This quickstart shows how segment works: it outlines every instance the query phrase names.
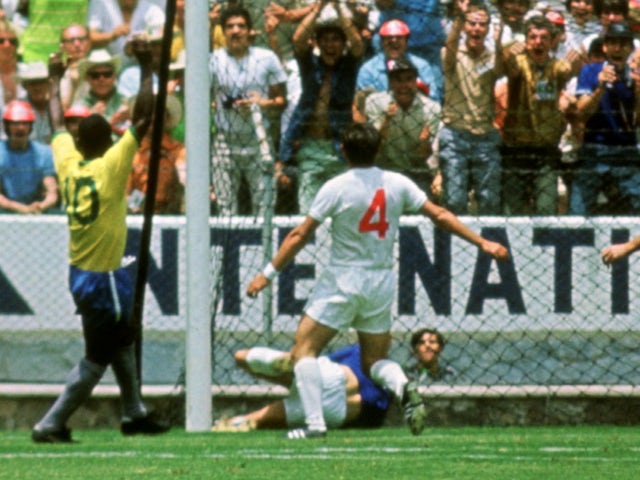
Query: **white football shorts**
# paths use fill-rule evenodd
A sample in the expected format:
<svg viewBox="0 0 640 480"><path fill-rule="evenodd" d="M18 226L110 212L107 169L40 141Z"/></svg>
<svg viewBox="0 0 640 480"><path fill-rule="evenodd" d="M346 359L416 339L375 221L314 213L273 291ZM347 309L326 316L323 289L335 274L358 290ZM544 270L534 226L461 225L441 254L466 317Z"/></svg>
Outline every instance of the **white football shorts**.
<svg viewBox="0 0 640 480"><path fill-rule="evenodd" d="M316 283L304 310L307 315L319 323L337 330L345 330L351 326L359 332L378 334L390 331L391 325L391 311L396 283L395 272L390 269L370 269L354 267L342 267L330 266L323 270Z"/></svg>

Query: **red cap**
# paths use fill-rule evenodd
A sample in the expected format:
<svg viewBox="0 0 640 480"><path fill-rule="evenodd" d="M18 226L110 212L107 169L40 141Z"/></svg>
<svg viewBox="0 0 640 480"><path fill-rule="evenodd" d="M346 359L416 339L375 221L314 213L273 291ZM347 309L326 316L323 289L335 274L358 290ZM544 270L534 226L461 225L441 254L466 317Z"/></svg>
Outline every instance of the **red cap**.
<svg viewBox="0 0 640 480"><path fill-rule="evenodd" d="M565 21L564 16L560 13L556 11L551 10L546 13L546 17L552 24L561 26L565 26Z"/></svg>
<svg viewBox="0 0 640 480"><path fill-rule="evenodd" d="M24 101L16 100L12 100L5 108L3 114L3 120L17 122L35 122L35 115L33 110L30 104Z"/></svg>
<svg viewBox="0 0 640 480"><path fill-rule="evenodd" d="M382 36L406 36L410 34L410 30L406 23L400 20L394 19L386 22L380 27L379 34Z"/></svg>
<svg viewBox="0 0 640 480"><path fill-rule="evenodd" d="M91 115L91 110L87 106L79 104L81 105L72 105L65 110L64 114L64 118L74 118L76 117L85 118Z"/></svg>
<svg viewBox="0 0 640 480"><path fill-rule="evenodd" d="M427 96L431 95L430 94L430 86L424 82L424 81L417 77L416 82L416 83L418 90L425 94Z"/></svg>

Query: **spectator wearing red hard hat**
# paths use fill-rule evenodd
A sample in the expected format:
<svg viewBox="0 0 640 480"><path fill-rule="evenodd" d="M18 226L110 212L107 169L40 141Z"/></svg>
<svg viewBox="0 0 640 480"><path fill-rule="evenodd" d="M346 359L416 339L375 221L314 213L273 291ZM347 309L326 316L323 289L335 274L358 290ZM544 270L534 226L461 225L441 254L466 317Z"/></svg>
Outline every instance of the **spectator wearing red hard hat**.
<svg viewBox="0 0 640 480"><path fill-rule="evenodd" d="M408 39L407 51L426 59L434 68L441 69L440 50L444 44L445 38L442 4L441 0L374 0L380 13L380 24L384 25L387 21L398 19L407 25L412 34ZM374 48L377 44L377 38L374 38Z"/></svg>
<svg viewBox="0 0 640 480"><path fill-rule="evenodd" d="M5 108L2 116L4 129L7 135L7 140L0 141L0 211L5 212L32 214L40 214L54 207L58 201L58 188L51 151L48 145L28 139L36 118L32 107L26 102L18 100L13 100Z"/></svg>
<svg viewBox="0 0 640 480"><path fill-rule="evenodd" d="M438 102L442 102L442 95L443 79L441 70L424 59L407 51L409 38L411 33L406 23L400 20L395 19L386 22L380 27L379 34L381 39L382 51L365 62L360 68L356 83L357 90L363 90L367 88L372 88L377 91L387 91L389 88L387 70L387 60L396 60L403 57L407 58L417 69L419 81L428 86L429 96Z"/></svg>
<svg viewBox="0 0 640 480"><path fill-rule="evenodd" d="M67 108L64 112L64 122L66 130L70 133L76 142L77 144L77 140L79 125L82 119L86 118L91 115L91 109L85 105L81 104L75 104Z"/></svg>

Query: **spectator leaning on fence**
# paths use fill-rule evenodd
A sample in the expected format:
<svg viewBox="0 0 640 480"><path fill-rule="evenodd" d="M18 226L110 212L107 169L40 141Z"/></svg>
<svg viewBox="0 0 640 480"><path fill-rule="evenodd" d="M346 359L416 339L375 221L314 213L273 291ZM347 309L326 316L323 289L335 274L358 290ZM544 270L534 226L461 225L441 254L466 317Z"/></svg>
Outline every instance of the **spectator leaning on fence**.
<svg viewBox="0 0 640 480"><path fill-rule="evenodd" d="M552 58L549 53L553 26L543 15L534 15L525 23L526 41L524 48L517 44L505 50L505 66L508 79L508 91L507 110L503 134L502 160L503 174L502 196L504 213L508 215L557 215L558 178L560 159L559 141L566 125L562 110L564 101L563 92L566 83L570 77L570 66L564 61Z"/></svg>
<svg viewBox="0 0 640 480"><path fill-rule="evenodd" d="M255 215L273 206L264 204L265 176L270 174L272 167L261 154L260 140L256 132L257 128L263 127L265 132L269 131L267 119L263 113L269 109L280 112L286 105L286 74L276 54L269 49L251 46L252 19L245 7L231 6L222 12L221 21L227 46L213 50L209 67L213 97L215 101L215 119L216 131L212 151L212 184L217 197L219 215L234 215L246 210L239 205L238 195L243 177L247 181L251 195L250 213ZM272 142L267 133L267 141L272 149Z"/></svg>
<svg viewBox="0 0 640 480"><path fill-rule="evenodd" d="M94 114L80 121L77 145L71 135L63 130L63 114L60 99L59 84L64 68L60 54L54 54L49 61L50 79L50 102L52 129L57 132L52 142L54 157L68 216L69 241L69 286L82 321L85 349L84 357L69 373L62 393L32 430L32 440L37 443L68 443L73 441L67 423L71 416L90 395L110 364L120 389L123 406L121 432L126 435L164 433L169 427L154 420L147 410L141 398L134 344L135 330L132 317L133 297L133 283L129 272L121 264L127 237L125 187L135 152L150 125L153 109L149 45L146 41L134 40L132 50L143 67L142 84L134 109L131 127L114 145L110 126L102 116Z"/></svg>
<svg viewBox="0 0 640 480"><path fill-rule="evenodd" d="M503 74L503 66L500 40L495 40L496 52L489 50L485 45L490 19L487 6L479 0L471 0L462 7L454 21L442 53L445 82L445 97L443 109L443 125L439 137L440 169L442 173L443 202L446 207L456 214L466 214L469 202L469 192L473 190L478 215L496 215L500 213L501 199L501 175L500 136L494 125L495 115L494 85Z"/></svg>
<svg viewBox="0 0 640 480"><path fill-rule="evenodd" d="M0 142L0 211L29 214L38 214L43 213L55 206L58 201L58 186L55 173L51 150L49 146L40 142L30 140L29 136L36 118L32 108L26 101L14 100L5 107L3 114L3 126L8 138Z"/></svg>
<svg viewBox="0 0 640 480"><path fill-rule="evenodd" d="M578 162L570 204L570 213L578 215L596 214L597 201L600 194L615 186L620 204L600 213L640 213L640 157L637 146L637 119L640 114L640 56L635 52L628 62L633 49L633 33L625 22L613 22L605 33L603 46L605 61L586 65L581 69L576 90L578 101L578 111L585 120L583 145L578 154Z"/></svg>
<svg viewBox="0 0 640 480"><path fill-rule="evenodd" d="M400 58L387 60L390 90L373 93L367 97L364 110L367 121L373 124L380 134L381 144L376 160L376 165L382 168L402 173L409 177L424 191L429 191L437 166L437 158L433 147L440 127L441 113L440 104L423 94L418 88L416 82L418 73L416 68L409 59Z"/></svg>

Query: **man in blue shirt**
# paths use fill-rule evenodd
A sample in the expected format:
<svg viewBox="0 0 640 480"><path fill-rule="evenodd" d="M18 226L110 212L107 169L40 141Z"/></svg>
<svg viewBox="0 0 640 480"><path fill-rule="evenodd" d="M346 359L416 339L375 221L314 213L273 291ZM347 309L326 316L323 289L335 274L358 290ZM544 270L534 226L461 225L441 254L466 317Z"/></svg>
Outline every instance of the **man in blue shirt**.
<svg viewBox="0 0 640 480"><path fill-rule="evenodd" d="M428 96L437 102L442 103L444 79L440 64L436 67L423 58L407 51L411 31L405 22L395 19L384 23L379 30L381 41L382 51L378 53L368 60L360 67L357 78L357 90L363 90L367 88L372 88L377 91L385 91L389 90L387 70L387 61L392 60L397 60L402 57L406 57L417 69L418 78L428 89Z"/></svg>
<svg viewBox="0 0 640 480"><path fill-rule="evenodd" d="M15 100L8 104L3 113L3 125L8 139L0 142L0 212L9 212L29 214L42 214L58 203L58 186L50 147L42 143L30 140L29 136L36 118L33 109L27 102Z"/></svg>
<svg viewBox="0 0 640 480"><path fill-rule="evenodd" d="M625 22L613 22L604 36L603 50L606 57L605 61L585 65L580 71L576 93L578 100L578 111L586 121L584 131L584 143L578 154L578 165L570 202L570 213L577 215L585 215L597 213L640 213L640 155L638 151L636 130L640 93L640 74L630 68L627 62L633 48L633 33ZM599 193L612 184L618 189L621 203L603 211L597 211L597 201Z"/></svg>
<svg viewBox="0 0 640 480"><path fill-rule="evenodd" d="M374 0L380 12L380 20L381 24L393 19L399 19L405 22L412 33L408 43L408 51L413 54L418 55L428 60L430 64L440 68L441 60L441 51L446 37L444 31L441 4L440 0ZM377 41L374 37L374 46Z"/></svg>

